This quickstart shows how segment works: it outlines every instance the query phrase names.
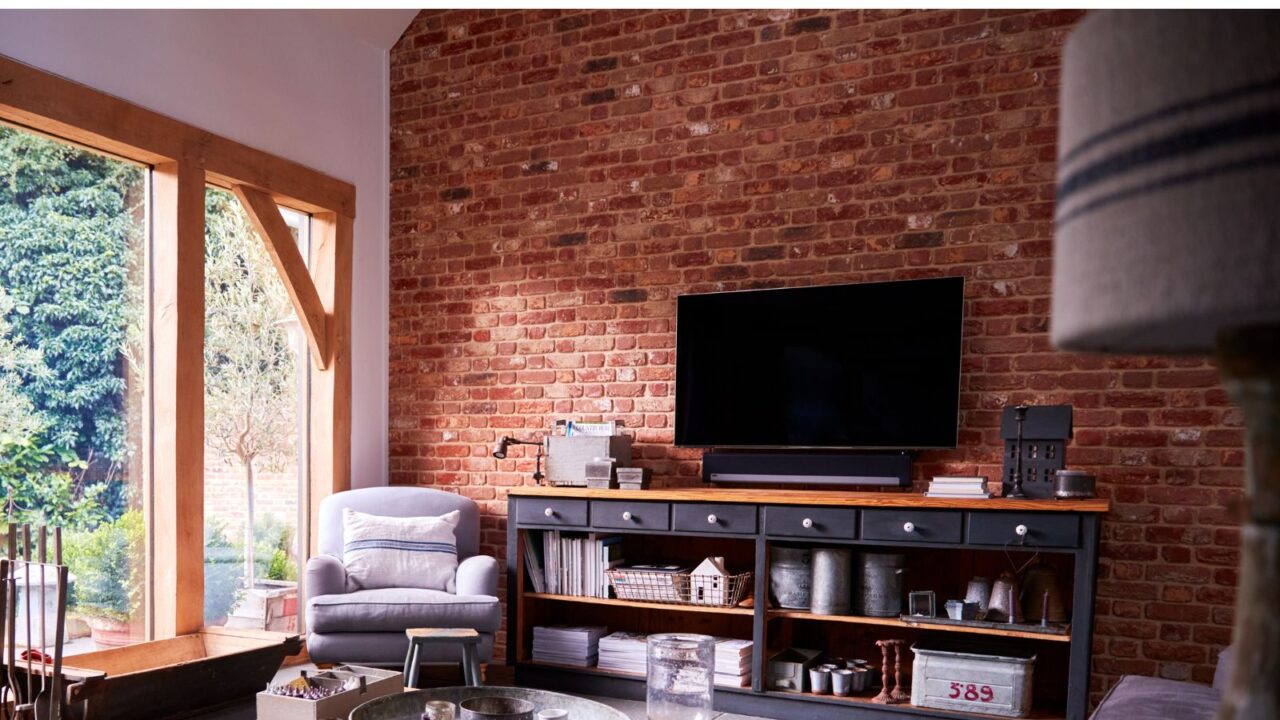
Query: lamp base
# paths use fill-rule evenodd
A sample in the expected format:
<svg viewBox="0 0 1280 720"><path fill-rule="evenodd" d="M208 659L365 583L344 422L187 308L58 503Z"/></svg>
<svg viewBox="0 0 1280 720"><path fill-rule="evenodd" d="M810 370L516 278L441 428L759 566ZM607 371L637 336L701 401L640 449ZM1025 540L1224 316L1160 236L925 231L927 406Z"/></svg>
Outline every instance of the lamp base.
<svg viewBox="0 0 1280 720"><path fill-rule="evenodd" d="M1218 354L1225 385L1242 412L1246 433L1246 488L1247 516L1241 528L1241 557L1235 609L1233 668L1218 711L1217 720L1271 720L1280 716L1280 602L1280 324L1227 330L1218 335Z"/></svg>

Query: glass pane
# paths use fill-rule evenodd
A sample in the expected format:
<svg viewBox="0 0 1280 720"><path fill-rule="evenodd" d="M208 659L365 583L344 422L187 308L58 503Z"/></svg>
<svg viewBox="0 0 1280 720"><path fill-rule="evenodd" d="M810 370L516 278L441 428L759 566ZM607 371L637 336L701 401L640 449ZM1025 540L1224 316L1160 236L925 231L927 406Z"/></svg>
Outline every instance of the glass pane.
<svg viewBox="0 0 1280 720"><path fill-rule="evenodd" d="M305 340L284 286L266 250L236 199L225 191L210 187L206 193L205 480L205 624L286 631L298 630L298 556L303 538L299 537L300 480L305 466L299 462L300 438L305 438L305 413L299 413L301 379L306 373ZM285 212L296 239L305 247L308 217Z"/></svg>
<svg viewBox="0 0 1280 720"><path fill-rule="evenodd" d="M0 474L9 522L59 525L65 530L65 558L74 579L69 605L68 654L145 639L143 602L146 578L143 497L148 461L146 428L147 302L146 169L13 128L0 127ZM52 578L48 579L48 602L53 603ZM33 599L41 582L31 578ZM25 627L18 630L19 644L25 639ZM49 626L44 641L53 640Z"/></svg>

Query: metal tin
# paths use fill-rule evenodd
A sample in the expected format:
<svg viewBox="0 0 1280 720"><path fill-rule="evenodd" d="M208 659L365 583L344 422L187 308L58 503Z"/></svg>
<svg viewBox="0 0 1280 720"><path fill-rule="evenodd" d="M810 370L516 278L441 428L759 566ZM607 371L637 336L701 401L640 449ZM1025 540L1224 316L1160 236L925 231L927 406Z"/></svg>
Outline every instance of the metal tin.
<svg viewBox="0 0 1280 720"><path fill-rule="evenodd" d="M812 558L811 612L824 615L847 615L851 613L852 590L852 565L853 551L849 548L814 548Z"/></svg>
<svg viewBox="0 0 1280 720"><path fill-rule="evenodd" d="M860 615L878 617L898 617L902 612L904 558L902 554L863 552L858 554L858 565L860 569L860 581L856 595L855 612Z"/></svg>
<svg viewBox="0 0 1280 720"><path fill-rule="evenodd" d="M775 546L771 548L770 563L770 582L771 594L779 607L787 609L809 610L811 604L812 554L810 548Z"/></svg>
<svg viewBox="0 0 1280 720"><path fill-rule="evenodd" d="M1054 490L1054 497L1060 499L1068 499L1091 498L1095 496L1096 486L1096 477L1088 472L1077 470L1058 470L1055 475Z"/></svg>
<svg viewBox="0 0 1280 720"><path fill-rule="evenodd" d="M1026 717L1032 705L1032 680L1036 655L1025 647L970 639L959 641L954 638L918 641L912 648L914 655L911 695L911 704L917 706L979 713L1009 717Z"/></svg>

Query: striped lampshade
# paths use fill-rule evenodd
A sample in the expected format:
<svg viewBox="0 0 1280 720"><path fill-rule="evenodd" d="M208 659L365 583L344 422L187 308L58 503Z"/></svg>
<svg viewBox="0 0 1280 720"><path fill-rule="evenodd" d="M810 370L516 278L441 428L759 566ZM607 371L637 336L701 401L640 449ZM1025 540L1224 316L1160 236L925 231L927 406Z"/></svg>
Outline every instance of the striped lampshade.
<svg viewBox="0 0 1280 720"><path fill-rule="evenodd" d="M1211 351L1218 330L1280 321L1280 12L1230 11L1106 11L1089 13L1068 39L1063 57L1051 339L1062 348L1074 350L1173 353Z"/></svg>

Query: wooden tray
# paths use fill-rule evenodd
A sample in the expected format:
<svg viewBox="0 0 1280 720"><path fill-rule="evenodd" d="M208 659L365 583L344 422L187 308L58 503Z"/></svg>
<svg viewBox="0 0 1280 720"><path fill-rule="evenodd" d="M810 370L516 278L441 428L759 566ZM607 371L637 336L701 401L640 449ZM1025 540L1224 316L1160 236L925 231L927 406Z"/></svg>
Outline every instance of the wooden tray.
<svg viewBox="0 0 1280 720"><path fill-rule="evenodd" d="M1053 624L1042 626L1038 624L997 622L981 620L959 620L946 617L926 617L901 614L899 620L910 625L925 628L932 626L957 626L993 629L1015 630L1021 632L1060 636L1070 634L1070 624Z"/></svg>
<svg viewBox="0 0 1280 720"><path fill-rule="evenodd" d="M172 720L252 696L270 682L286 657L300 652L302 645L298 635L242 629L207 628L198 633L67 657L63 672L67 685L69 717L82 719L87 711L92 720Z"/></svg>

